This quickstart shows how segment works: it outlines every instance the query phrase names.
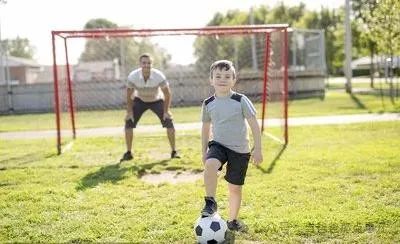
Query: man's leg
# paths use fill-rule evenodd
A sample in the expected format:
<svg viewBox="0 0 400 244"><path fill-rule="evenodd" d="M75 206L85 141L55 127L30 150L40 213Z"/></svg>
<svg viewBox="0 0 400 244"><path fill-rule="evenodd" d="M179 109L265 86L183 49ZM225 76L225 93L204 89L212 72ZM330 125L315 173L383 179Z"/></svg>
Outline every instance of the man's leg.
<svg viewBox="0 0 400 244"><path fill-rule="evenodd" d="M127 151L131 151L132 150L133 142L134 133L133 132L133 128L126 128L125 131L125 137L126 147Z"/></svg>
<svg viewBox="0 0 400 244"><path fill-rule="evenodd" d="M133 155L132 151L133 145L134 133L133 131L136 126L142 115L147 109L146 104L139 99L135 98L133 106L133 120L131 119L125 121L125 139L126 147L127 151L124 154L121 160L122 161L129 160L133 159Z"/></svg>
<svg viewBox="0 0 400 244"><path fill-rule="evenodd" d="M173 128L167 128L167 134L171 149L171 151L175 151L176 150L175 145L175 129Z"/></svg>
<svg viewBox="0 0 400 244"><path fill-rule="evenodd" d="M133 136L134 136L133 132L133 128L126 126L125 127L125 135L126 151L123 155L120 161L120 162L130 160L134 159L131 151L132 151L133 141ZM128 123L129 122L125 123L128 124Z"/></svg>
<svg viewBox="0 0 400 244"><path fill-rule="evenodd" d="M158 117L163 127L166 128L168 140L171 148L171 158L180 158L180 157L176 150L175 139L175 131L172 119L168 118L164 120L163 116L164 114L164 100L160 100L153 103L149 107Z"/></svg>

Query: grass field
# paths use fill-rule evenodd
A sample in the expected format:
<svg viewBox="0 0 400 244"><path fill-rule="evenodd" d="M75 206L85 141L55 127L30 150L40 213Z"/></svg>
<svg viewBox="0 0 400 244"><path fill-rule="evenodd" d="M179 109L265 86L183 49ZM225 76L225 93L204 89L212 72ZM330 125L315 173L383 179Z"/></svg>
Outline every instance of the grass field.
<svg viewBox="0 0 400 244"><path fill-rule="evenodd" d="M203 204L204 189L202 180L179 184L163 183L155 185L144 182L141 177L148 173L158 174L165 171L201 173L202 169L200 157L200 140L199 131L177 131L177 145L184 158L169 161L169 148L165 134L142 134L135 139L135 160L117 164L124 148L123 137L88 137L75 140L71 148L60 156L56 155L54 138L25 140L2 140L0 144L0 242L125 242L148 243L195 243L193 225ZM400 243L400 125L398 121L329 126L303 126L290 128L290 144L285 149L273 142L267 136L263 137L264 164L260 167L250 166L245 186L241 217L250 227L249 233L235 235L236 243ZM379 95L354 94L350 95L336 91L329 91L323 100L316 98L290 101L289 112L291 117L365 113L400 112L399 102L391 103L387 96L382 103ZM37 114L33 115L0 116L0 131L48 130L54 128L54 114ZM78 112L78 128L113 126L122 126L123 111ZM174 108L175 122L199 122L200 107ZM228 212L226 183L221 176L219 180L218 197L221 216L226 217ZM140 123L145 124L158 123L152 114L147 113Z"/></svg>
<svg viewBox="0 0 400 244"><path fill-rule="evenodd" d="M121 137L78 138L71 149L59 157L54 154L54 139L18 140L6 140L0 143L0 242L127 242L150 243L194 243L193 225L203 204L203 189L202 180L176 185L166 183L155 185L144 183L139 177L146 173L155 173L169 170L198 172L202 170L199 151L200 140L198 130L178 135L178 144L184 158L177 160L168 160L168 145L164 134L143 135L137 138L136 157L134 161L117 164L122 151L123 142ZM289 147L283 148L270 142L267 137L263 137L265 160L260 168L250 166L245 186L241 217L250 227L248 234L236 234L236 243L247 243L251 241L265 243L400 243L400 237L400 131L398 122L383 122L333 126L308 126L291 128ZM227 217L227 196L226 183L220 176L218 192L220 211L223 217Z"/></svg>
<svg viewBox="0 0 400 244"><path fill-rule="evenodd" d="M324 99L314 98L289 101L289 115L292 117L325 115L365 113L400 112L400 101L393 104L386 95L383 102L378 95L358 94L349 95L343 92L332 91L328 91ZM0 132L13 131L46 130L55 129L55 115L52 113L39 114L0 116ZM90 128L114 126L123 126L124 110L111 110L107 111L86 111L78 112L76 118L77 124L77 128ZM174 117L175 123L192 122L196 122L200 120L200 105L195 107L173 108ZM150 112L146 112L139 124L154 124L159 123L156 117ZM64 114L62 121L63 121L61 128L64 129L70 128L70 124L68 114ZM276 112L280 105L278 104L271 104L267 111L272 111L272 117L277 116ZM261 104L256 104L257 110L261 116Z"/></svg>
<svg viewBox="0 0 400 244"><path fill-rule="evenodd" d="M371 88L370 83L370 79L368 78L355 78L357 79L353 79L352 88L359 89L357 88L362 88L366 89L366 88L378 91L381 89L386 90L390 89L390 82L389 78L386 82L384 78L378 78L380 79L375 78L374 83L374 88ZM331 89L345 89L345 84L336 82L334 78L332 82L330 82L329 79L326 82L326 88ZM400 89L399 79L394 78L393 81L393 90Z"/></svg>

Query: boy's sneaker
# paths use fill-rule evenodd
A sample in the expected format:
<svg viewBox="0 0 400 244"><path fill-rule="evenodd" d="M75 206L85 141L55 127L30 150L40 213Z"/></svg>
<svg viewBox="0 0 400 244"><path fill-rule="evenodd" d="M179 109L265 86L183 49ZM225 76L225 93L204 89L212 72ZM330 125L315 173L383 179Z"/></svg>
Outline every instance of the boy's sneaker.
<svg viewBox="0 0 400 244"><path fill-rule="evenodd" d="M231 221L227 221L227 225L229 230L234 231L243 232L247 232L248 228L243 222L239 222L239 221L235 219Z"/></svg>
<svg viewBox="0 0 400 244"><path fill-rule="evenodd" d="M213 197L205 197L205 205L202 211L201 210L201 215L203 218L206 217L212 216L216 211L217 213L217 203Z"/></svg>
<svg viewBox="0 0 400 244"><path fill-rule="evenodd" d="M126 151L128 152L124 153L123 157L121 158L120 162L124 161L128 161L133 159L133 156L131 152L130 151Z"/></svg>
<svg viewBox="0 0 400 244"><path fill-rule="evenodd" d="M176 150L173 150L171 153L171 159L176 158L182 158L180 156Z"/></svg>

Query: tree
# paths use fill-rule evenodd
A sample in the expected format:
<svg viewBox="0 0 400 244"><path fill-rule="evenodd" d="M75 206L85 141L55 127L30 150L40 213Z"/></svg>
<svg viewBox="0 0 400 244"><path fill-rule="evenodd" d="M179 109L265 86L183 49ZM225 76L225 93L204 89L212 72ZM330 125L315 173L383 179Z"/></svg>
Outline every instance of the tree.
<svg viewBox="0 0 400 244"><path fill-rule="evenodd" d="M87 22L84 27L84 29L96 29L105 28L103 29L112 28L117 28L118 26L118 25L106 19L102 18L98 18L96 19L92 19Z"/></svg>
<svg viewBox="0 0 400 244"><path fill-rule="evenodd" d="M344 52L344 44L343 39L344 31L343 24L344 12L343 8L336 11L322 8L320 12L306 10L305 6L302 2L298 6L286 7L282 2L273 7L263 6L253 9L254 24L270 24L287 23L291 26L300 28L311 29L325 29L325 41L328 71L330 74L337 74L342 72ZM251 53L251 42L249 38L243 38L235 43L226 43L215 46L215 40L211 38L197 37L195 43L195 56L199 59L196 61L197 67L205 63L210 62L216 58L227 58L232 57L232 52L229 57L229 51L232 51L232 47L238 48L237 54L238 54L236 65L241 68L245 68L245 63L250 66L249 62L243 62L252 58L248 55ZM213 18L208 24L209 26L232 25L243 25L249 23L249 12L235 10L229 11L225 15L221 13L216 13ZM259 51L264 47L264 43L259 42L255 45ZM221 44L221 37L219 37Z"/></svg>
<svg viewBox="0 0 400 244"><path fill-rule="evenodd" d="M154 44L145 38L106 38L98 40L88 39L85 45L85 48L79 59L80 62L101 61L110 61L117 59L126 71L138 66L139 63L138 58L142 53L150 53L153 57L154 63L164 68L167 66L171 56L167 54L165 50ZM108 20L101 18L97 19L91 19L85 24L84 29L101 29L118 28L118 25Z"/></svg>
<svg viewBox="0 0 400 244"><path fill-rule="evenodd" d="M377 47L380 52L387 55L392 62L395 55L400 53L400 25L399 27L400 19L400 2L397 0L381 0L374 10L370 22L372 39L377 43ZM394 104L394 100L393 73L393 67L391 67L389 76L390 76L390 90L391 100Z"/></svg>
<svg viewBox="0 0 400 244"><path fill-rule="evenodd" d="M17 57L25 58L29 59L33 59L33 58L35 51L34 47L30 45L29 39L25 38L21 38L17 35L16 39L6 39L1 41L2 48L7 52L7 55Z"/></svg>
<svg viewBox="0 0 400 244"><path fill-rule="evenodd" d="M357 28L359 29L360 35L358 39L353 39L355 40L354 44L361 50L365 45L368 48L371 61L370 64L370 87L373 88L374 86L374 76L375 70L373 62L373 59L376 53L377 43L372 39L371 25L370 21L374 14L375 9L378 3L377 0L353 0L352 3L353 10L356 22L358 22Z"/></svg>

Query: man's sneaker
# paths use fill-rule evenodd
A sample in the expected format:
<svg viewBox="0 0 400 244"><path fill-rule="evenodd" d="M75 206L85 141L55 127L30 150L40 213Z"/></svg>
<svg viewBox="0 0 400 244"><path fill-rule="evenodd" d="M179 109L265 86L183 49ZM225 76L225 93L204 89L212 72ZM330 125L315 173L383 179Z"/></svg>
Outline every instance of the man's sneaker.
<svg viewBox="0 0 400 244"><path fill-rule="evenodd" d="M126 151L128 152L124 153L123 157L121 158L120 162L124 161L128 161L133 159L133 156L131 152L130 151Z"/></svg>
<svg viewBox="0 0 400 244"><path fill-rule="evenodd" d="M173 150L171 153L171 159L176 158L182 158L180 156L176 150Z"/></svg>
<svg viewBox="0 0 400 244"><path fill-rule="evenodd" d="M234 231L243 232L247 232L248 228L243 222L238 221L238 220L235 219L231 221L227 221L227 225L229 230Z"/></svg>
<svg viewBox="0 0 400 244"><path fill-rule="evenodd" d="M217 203L213 197L205 197L205 205L202 211L201 212L201 216L203 217L207 217L212 216L216 211L217 213Z"/></svg>

